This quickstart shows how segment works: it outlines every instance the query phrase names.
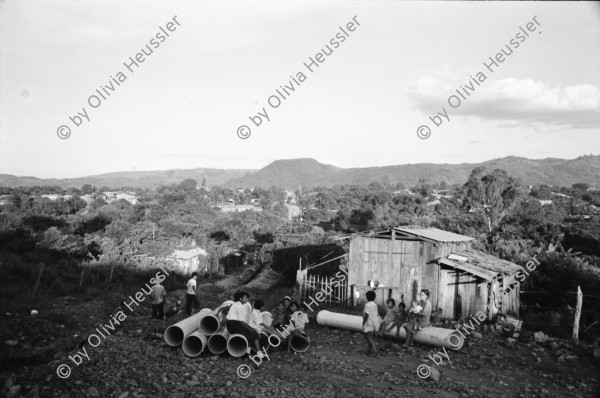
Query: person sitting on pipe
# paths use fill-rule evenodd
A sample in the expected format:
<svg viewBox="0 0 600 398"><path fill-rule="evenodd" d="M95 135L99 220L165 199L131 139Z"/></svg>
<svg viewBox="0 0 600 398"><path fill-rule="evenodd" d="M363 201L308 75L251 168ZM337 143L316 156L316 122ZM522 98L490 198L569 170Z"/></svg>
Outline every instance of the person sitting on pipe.
<svg viewBox="0 0 600 398"><path fill-rule="evenodd" d="M231 306L231 305L227 306L223 306L219 307L216 314L215 315L219 321L220 325L226 325L227 317L227 315Z"/></svg>
<svg viewBox="0 0 600 398"><path fill-rule="evenodd" d="M306 324L309 323L308 317L305 312L307 308L305 304L302 304L300 311L299 306L295 301L290 304L290 308L293 313L292 313L290 322L294 329L292 333L287 337L287 341L288 353L292 352L291 351L291 342L294 335L298 335L308 339L308 337L304 329Z"/></svg>
<svg viewBox="0 0 600 398"><path fill-rule="evenodd" d="M284 302L280 302L277 306L273 311L273 319L271 325L274 328L278 328L283 326L284 325L288 324L289 320L287 313L285 310L285 306Z"/></svg>
<svg viewBox="0 0 600 398"><path fill-rule="evenodd" d="M245 305L249 300L249 294L243 291L238 291L234 296L234 302L229 309L226 318L227 319L226 324L227 330L232 334L242 334L249 342L255 346L256 352L260 352L259 335L249 324L249 314L247 313ZM248 347L247 352L249 355L250 351L250 347Z"/></svg>
<svg viewBox="0 0 600 398"><path fill-rule="evenodd" d="M264 323L264 322L261 310L264 305L264 300L259 299L254 302L254 308L250 315L250 319L249 323L251 327L259 333L264 332L262 331L268 332L272 334L276 333L276 330L270 326Z"/></svg>
<svg viewBox="0 0 600 398"><path fill-rule="evenodd" d="M413 338L413 334L426 327L430 326L430 319L432 310L432 306L429 300L429 289L422 289L419 296L420 296L422 303L422 311L415 315L418 319L418 328L411 323L406 323L402 326L406 331L406 341L403 347L414 346Z"/></svg>

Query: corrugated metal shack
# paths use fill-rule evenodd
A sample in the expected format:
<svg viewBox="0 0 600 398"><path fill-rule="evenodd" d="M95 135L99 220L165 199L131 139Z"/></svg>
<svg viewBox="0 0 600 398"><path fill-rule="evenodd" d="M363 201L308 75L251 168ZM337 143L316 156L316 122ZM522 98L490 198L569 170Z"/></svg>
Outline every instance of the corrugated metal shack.
<svg viewBox="0 0 600 398"><path fill-rule="evenodd" d="M416 299L421 289L429 289L433 310L442 309L439 319L466 319L481 310L490 317L493 312L486 309L489 303L505 314L519 316L519 286L513 287L510 293L504 295L499 305L497 298L499 294L515 281L514 274L522 268L517 265L471 248L473 238L433 228L395 227L384 231L376 231L336 236L336 240L350 240L348 266L348 281L355 304L364 303L366 291L372 289L367 282L377 280L380 284L377 290L377 305L384 305L386 299L392 296L398 303L401 293L408 308L411 300Z"/></svg>

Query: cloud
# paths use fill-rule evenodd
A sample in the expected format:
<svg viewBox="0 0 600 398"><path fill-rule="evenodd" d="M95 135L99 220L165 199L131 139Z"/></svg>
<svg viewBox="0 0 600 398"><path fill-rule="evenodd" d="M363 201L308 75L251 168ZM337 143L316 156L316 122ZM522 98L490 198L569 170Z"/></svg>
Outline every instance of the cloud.
<svg viewBox="0 0 600 398"><path fill-rule="evenodd" d="M473 116L484 120L503 121L513 125L542 124L579 128L600 127L600 90L597 86L589 84L574 85L563 87L554 87L547 83L530 79L521 79L509 78L491 81L489 77L480 83L475 76L470 76L466 79L455 78L456 74L443 73L434 77L430 76L420 78L410 90L409 95L418 109L429 116L446 109L449 115ZM450 101L456 108L449 105L448 98L453 95L457 96ZM465 100L455 91L461 92ZM465 89L466 84L469 88Z"/></svg>

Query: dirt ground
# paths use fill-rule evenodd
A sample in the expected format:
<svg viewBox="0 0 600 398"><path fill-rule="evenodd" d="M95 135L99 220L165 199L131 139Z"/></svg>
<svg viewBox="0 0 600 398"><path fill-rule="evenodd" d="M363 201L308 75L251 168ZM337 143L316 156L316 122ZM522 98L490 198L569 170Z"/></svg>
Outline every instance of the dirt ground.
<svg viewBox="0 0 600 398"><path fill-rule="evenodd" d="M306 353L289 354L272 348L267 359L246 378L239 377L235 371L242 364L253 364L248 358L235 359L226 355L218 356L204 353L198 358L187 358L180 349L167 346L162 335L167 326L183 319L179 315L164 321L150 319L149 303L145 302L126 313L127 318L94 347L82 343L103 324L108 324L121 298L117 294L84 301L70 297L42 300L21 299L11 303L2 303L0 335L0 387L5 386L0 396L13 396L44 397L370 397L599 397L599 361L593 359L593 346L574 347L564 340L541 344L530 341L509 343L497 333L471 340L460 352L448 352L449 358L436 367L429 358L431 347L401 348L401 341L378 338L379 355L373 356L363 355L366 345L360 333L318 326L312 313L308 331L312 345ZM202 307L217 307L227 296L210 286L199 286ZM441 375L438 381L418 377L416 371L421 363L438 369ZM58 377L57 368L62 365L69 365L72 373L65 379ZM71 359L78 352L86 354L78 366ZM31 308L36 308L40 314L31 317ZM175 294L184 297L184 290Z"/></svg>

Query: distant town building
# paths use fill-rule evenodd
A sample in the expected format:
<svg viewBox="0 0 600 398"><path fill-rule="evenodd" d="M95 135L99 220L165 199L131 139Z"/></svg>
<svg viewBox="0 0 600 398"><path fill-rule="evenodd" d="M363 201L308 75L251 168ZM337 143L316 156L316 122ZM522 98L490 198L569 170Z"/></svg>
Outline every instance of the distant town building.
<svg viewBox="0 0 600 398"><path fill-rule="evenodd" d="M103 192L99 195L107 204L120 199L123 199L130 203L134 205L138 203L138 198L134 193L126 192L114 192L106 191L108 192Z"/></svg>
<svg viewBox="0 0 600 398"><path fill-rule="evenodd" d="M41 195L42 198L46 198L52 201L58 200L60 198L64 199L62 200L67 200L72 198L74 196L70 195L51 194L45 194Z"/></svg>
<svg viewBox="0 0 600 398"><path fill-rule="evenodd" d="M551 192L551 196L552 195L560 197L568 198L572 198L573 197L565 194L553 192Z"/></svg>
<svg viewBox="0 0 600 398"><path fill-rule="evenodd" d="M0 195L0 206L5 205L10 205L14 203L14 200L12 195Z"/></svg>
<svg viewBox="0 0 600 398"><path fill-rule="evenodd" d="M177 264L174 271L188 275L194 272L203 271L207 271L207 260L208 254L204 249L196 247L188 250L175 250L170 255L165 257L165 259L175 261Z"/></svg>
<svg viewBox="0 0 600 398"><path fill-rule="evenodd" d="M252 205L224 205L220 206L214 206L218 209L224 212L238 212L250 210L253 211L262 211L262 209L263 208Z"/></svg>
<svg viewBox="0 0 600 398"><path fill-rule="evenodd" d="M394 197L402 195L415 195L415 193L409 189L403 189L401 190L397 190L393 192L393 195Z"/></svg>

